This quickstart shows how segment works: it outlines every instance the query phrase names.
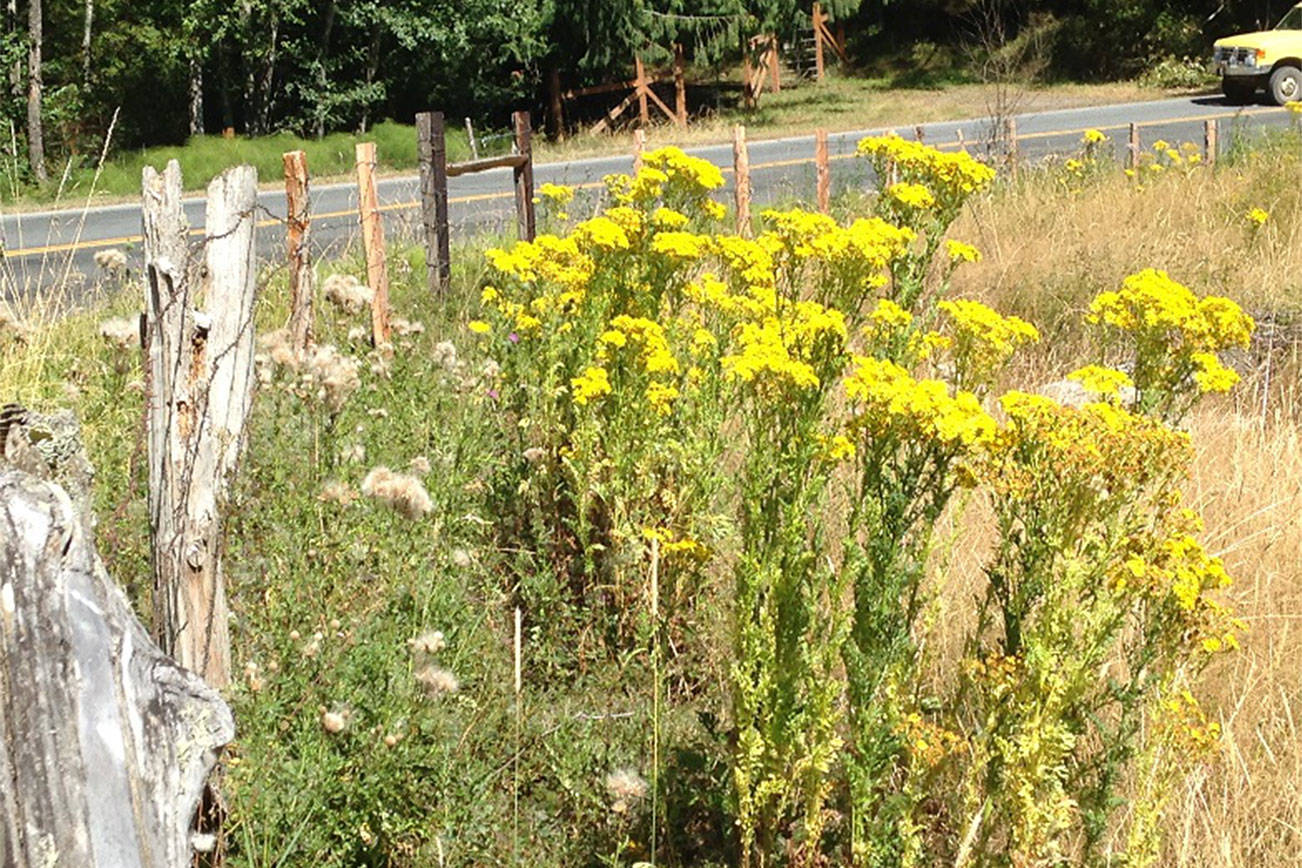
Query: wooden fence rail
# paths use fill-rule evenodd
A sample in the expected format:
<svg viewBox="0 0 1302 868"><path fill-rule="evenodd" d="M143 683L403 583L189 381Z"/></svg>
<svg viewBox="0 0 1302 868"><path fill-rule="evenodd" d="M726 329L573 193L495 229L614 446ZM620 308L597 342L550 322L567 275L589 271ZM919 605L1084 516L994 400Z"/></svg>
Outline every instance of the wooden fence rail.
<svg viewBox="0 0 1302 868"><path fill-rule="evenodd" d="M531 241L535 238L536 224L533 189L532 131L529 112L515 112L512 117L515 150L513 154L449 164L447 158L444 114L431 111L416 115L421 198L420 209L426 256L427 278L430 291L441 298L447 291L450 279L450 228L448 212L448 178L500 168L511 168L513 172L513 190L516 207L518 234L521 239Z"/></svg>

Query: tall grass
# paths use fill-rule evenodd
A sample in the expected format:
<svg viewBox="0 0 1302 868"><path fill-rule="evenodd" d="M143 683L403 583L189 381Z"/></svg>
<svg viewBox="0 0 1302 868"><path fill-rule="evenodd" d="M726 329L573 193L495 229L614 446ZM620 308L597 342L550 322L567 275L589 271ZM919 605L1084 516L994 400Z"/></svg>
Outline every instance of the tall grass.
<svg viewBox="0 0 1302 868"><path fill-rule="evenodd" d="M1098 290L1116 286L1123 276L1145 266L1161 266L1199 293L1218 292L1237 298L1259 319L1253 350L1237 360L1245 379L1233 398L1209 403L1188 422L1198 452L1188 498L1206 516L1208 549L1223 558L1235 582L1227 596L1249 626L1241 653L1225 656L1205 675L1198 693L1225 733L1217 761L1193 778L1168 808L1165 865L1218 867L1296 865L1302 852L1302 741L1298 729L1302 695L1302 499L1302 331L1296 326L1302 299L1302 150L1288 135L1216 168L1163 178L1140 189L1117 170L1104 173L1074 195L1065 195L1058 168L1048 167L970 211L955 233L978 242L987 257L957 278L958 290L1033 319L1047 336L1032 373L1043 383L1061 376L1078 356L1080 337L1065 326ZM984 542L966 537L955 549L945 614L937 618L961 631L961 614L977 578ZM1254 206L1271 214L1261 230L1254 230L1244 216Z"/></svg>

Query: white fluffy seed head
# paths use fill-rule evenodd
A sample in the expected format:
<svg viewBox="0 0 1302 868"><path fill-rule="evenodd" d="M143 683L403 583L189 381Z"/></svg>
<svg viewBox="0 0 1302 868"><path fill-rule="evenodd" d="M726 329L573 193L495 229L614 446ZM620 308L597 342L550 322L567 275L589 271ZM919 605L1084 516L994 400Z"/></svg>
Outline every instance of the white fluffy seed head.
<svg viewBox="0 0 1302 868"><path fill-rule="evenodd" d="M616 813L626 813L639 801L645 797L649 788L647 782L632 769L625 768L612 771L606 777L604 782L611 799L611 810Z"/></svg>
<svg viewBox="0 0 1302 868"><path fill-rule="evenodd" d="M347 728L348 722L348 717L345 712L333 711L327 711L321 714L321 724L325 731L331 734L337 734L342 732Z"/></svg>
<svg viewBox="0 0 1302 868"><path fill-rule="evenodd" d="M93 259L98 267L108 273L115 273L126 269L127 263L126 253L117 248L109 248L95 252Z"/></svg>
<svg viewBox="0 0 1302 868"><path fill-rule="evenodd" d="M370 471L364 479L361 487L362 493L394 509L408 518L417 520L433 510L433 502L420 479L411 475L396 472L384 466L377 466Z"/></svg>
<svg viewBox="0 0 1302 868"><path fill-rule="evenodd" d="M430 698L434 698L444 694L456 693L460 687L458 678L451 671L431 665L423 668L416 673L416 680L423 687Z"/></svg>
<svg viewBox="0 0 1302 868"><path fill-rule="evenodd" d="M125 350L137 345L139 341L139 327L138 320L124 317L110 318L100 323L99 334L108 343L116 349Z"/></svg>
<svg viewBox="0 0 1302 868"><path fill-rule="evenodd" d="M352 274L331 274L322 284L322 293L327 300L347 313L356 313L371 305L373 293L369 287L364 285Z"/></svg>
<svg viewBox="0 0 1302 868"><path fill-rule="evenodd" d="M446 647L446 640L443 633L437 630L430 630L410 640L409 645L415 653L426 655L437 654Z"/></svg>

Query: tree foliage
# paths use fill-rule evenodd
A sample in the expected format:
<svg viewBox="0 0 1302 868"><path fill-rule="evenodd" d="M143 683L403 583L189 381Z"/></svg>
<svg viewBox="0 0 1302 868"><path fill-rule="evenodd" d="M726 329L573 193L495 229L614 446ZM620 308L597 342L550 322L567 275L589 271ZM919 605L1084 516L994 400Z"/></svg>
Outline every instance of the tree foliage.
<svg viewBox="0 0 1302 868"><path fill-rule="evenodd" d="M578 87L629 77L635 53L651 64L667 62L678 43L698 70L720 70L737 60L749 37L770 32L790 41L810 27L811 0L110 0L95 0L89 65L82 45L86 0L44 0L45 137L54 156L94 154L115 110L121 110L115 143L127 147L182 141L189 131L190 86L202 96L202 127L212 133L229 127L252 135L284 130L311 135L364 127L385 117L408 121L414 112L433 106L493 126L504 126L510 109L543 107L550 75L557 72L567 86ZM1009 0L999 3L1010 39L1030 23L1052 33L1049 74L1095 78L1135 74L1151 58L1202 54L1213 37L1272 22L1292 3L1288 0ZM882 55L900 55L913 42L960 44L971 38L971 0L825 0L822 7L850 36L866 65ZM27 68L26 0L7 8L0 38L0 111L24 140Z"/></svg>

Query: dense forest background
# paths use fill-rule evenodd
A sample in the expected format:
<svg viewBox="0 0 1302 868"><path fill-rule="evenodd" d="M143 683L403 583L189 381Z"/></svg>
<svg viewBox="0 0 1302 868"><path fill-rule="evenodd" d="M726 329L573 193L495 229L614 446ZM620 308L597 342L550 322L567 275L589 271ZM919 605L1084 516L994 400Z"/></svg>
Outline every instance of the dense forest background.
<svg viewBox="0 0 1302 868"><path fill-rule="evenodd" d="M682 44L697 76L721 73L737 61L749 35L777 32L790 41L811 26L807 0L7 0L0 56L4 71L1 106L11 158L40 180L50 155L96 154L115 111L119 112L113 143L120 148L180 142L191 134L232 129L249 136L284 130L307 136L362 129L384 117L409 122L414 112L432 106L499 127L511 108L546 109L549 87L576 87L629 76L634 50L650 62L665 59L674 43ZM1132 76L1154 60L1204 56L1213 37L1244 28L1271 25L1293 0L825 0L825 7L847 36L851 57L862 72L907 71L920 48L954 58L955 74L979 68L981 52L1033 40L1037 75L1050 79L1105 79Z"/></svg>

